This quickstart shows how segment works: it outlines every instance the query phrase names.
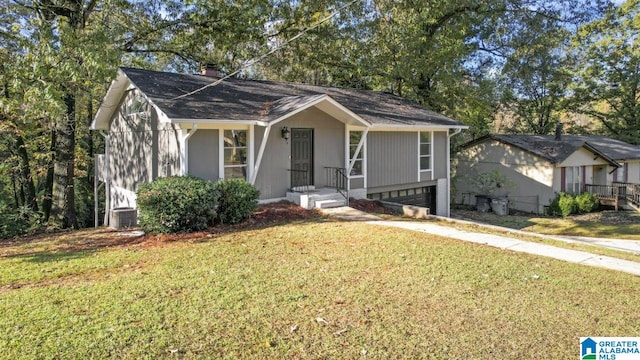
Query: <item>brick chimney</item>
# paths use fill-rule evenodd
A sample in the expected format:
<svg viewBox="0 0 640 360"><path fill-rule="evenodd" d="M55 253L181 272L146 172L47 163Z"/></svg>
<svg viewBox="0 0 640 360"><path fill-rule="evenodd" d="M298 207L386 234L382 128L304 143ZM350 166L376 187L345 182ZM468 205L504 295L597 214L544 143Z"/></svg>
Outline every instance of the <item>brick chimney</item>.
<svg viewBox="0 0 640 360"><path fill-rule="evenodd" d="M562 140L563 124L560 122L559 121L556 125L555 134L555 139L556 141L560 141Z"/></svg>
<svg viewBox="0 0 640 360"><path fill-rule="evenodd" d="M207 63L208 64L203 64L201 68L201 75L211 77L219 77L220 73L217 66L215 64Z"/></svg>

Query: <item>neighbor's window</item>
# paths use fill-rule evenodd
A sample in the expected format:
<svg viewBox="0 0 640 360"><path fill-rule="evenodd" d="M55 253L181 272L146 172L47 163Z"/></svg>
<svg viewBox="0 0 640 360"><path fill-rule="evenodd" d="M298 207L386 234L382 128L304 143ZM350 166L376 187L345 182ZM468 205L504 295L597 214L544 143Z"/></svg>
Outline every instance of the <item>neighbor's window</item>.
<svg viewBox="0 0 640 360"><path fill-rule="evenodd" d="M420 152L419 158L420 166L421 171L431 170L431 155L432 132L420 132L419 138L420 144L419 142Z"/></svg>
<svg viewBox="0 0 640 360"><path fill-rule="evenodd" d="M349 162L353 158L359 143L362 138L363 132L361 131L350 131L349 134L350 143ZM350 174L351 176L358 175L363 175L363 158L364 148L362 148L356 159L355 163Z"/></svg>
<svg viewBox="0 0 640 360"><path fill-rule="evenodd" d="M621 167L617 168L615 172L615 181L620 182L625 182L625 168L624 163L621 163Z"/></svg>
<svg viewBox="0 0 640 360"><path fill-rule="evenodd" d="M566 167L565 186L565 192L572 194L580 194L582 189L582 167Z"/></svg>
<svg viewBox="0 0 640 360"><path fill-rule="evenodd" d="M224 179L237 178L246 179L247 171L247 130L224 130L223 134L224 142Z"/></svg>

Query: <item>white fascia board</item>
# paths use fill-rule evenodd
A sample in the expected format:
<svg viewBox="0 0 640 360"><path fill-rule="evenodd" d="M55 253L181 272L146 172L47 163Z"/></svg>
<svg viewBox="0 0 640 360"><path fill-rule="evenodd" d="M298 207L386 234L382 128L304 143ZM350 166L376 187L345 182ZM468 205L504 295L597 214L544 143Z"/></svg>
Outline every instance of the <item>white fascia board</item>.
<svg viewBox="0 0 640 360"><path fill-rule="evenodd" d="M235 120L213 119L193 119L180 118L176 119L171 119L171 122L178 124L186 123L191 124L196 123L205 125L241 125L245 126L254 125L266 127L268 124L267 122L255 120Z"/></svg>
<svg viewBox="0 0 640 360"><path fill-rule="evenodd" d="M470 128L465 125L396 125L378 124L374 124L370 127L372 131L446 131L450 129L460 129L462 130Z"/></svg>
<svg viewBox="0 0 640 360"><path fill-rule="evenodd" d="M108 130L110 121L118 107L123 96L132 83L121 70L118 70L116 77L111 83L95 116L89 129L92 130Z"/></svg>
<svg viewBox="0 0 640 360"><path fill-rule="evenodd" d="M317 99L306 104L270 122L269 122L272 126L295 115L305 110L324 102L326 102L332 105L339 110L343 112L361 124L366 127L370 127L371 125L369 122L363 119L358 115L345 107L335 100L329 96L325 94Z"/></svg>

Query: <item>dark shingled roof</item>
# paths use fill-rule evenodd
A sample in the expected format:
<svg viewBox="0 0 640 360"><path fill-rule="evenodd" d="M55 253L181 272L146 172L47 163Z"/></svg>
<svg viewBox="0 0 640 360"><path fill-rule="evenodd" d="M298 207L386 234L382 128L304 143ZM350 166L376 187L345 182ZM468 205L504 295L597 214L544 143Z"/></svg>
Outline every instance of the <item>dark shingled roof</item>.
<svg viewBox="0 0 640 360"><path fill-rule="evenodd" d="M272 121L325 95L329 96L351 111L370 123L393 126L401 125L434 126L462 126L462 124L445 116L391 94L382 92L316 86L294 83L253 80L228 79L219 84L184 98L174 100L174 98L212 83L216 78L199 75L190 75L151 71L132 68L121 68L127 77L153 102L171 119L199 119Z"/></svg>
<svg viewBox="0 0 640 360"><path fill-rule="evenodd" d="M629 144L622 141L603 136L589 135L562 135L560 141L556 140L554 135L514 135L496 134L486 136L471 142L464 146L470 146L488 139L493 139L519 148L533 154L547 159L553 163L559 163L563 161L581 147L585 147L592 151L599 153L612 160L623 160L640 159L640 146Z"/></svg>

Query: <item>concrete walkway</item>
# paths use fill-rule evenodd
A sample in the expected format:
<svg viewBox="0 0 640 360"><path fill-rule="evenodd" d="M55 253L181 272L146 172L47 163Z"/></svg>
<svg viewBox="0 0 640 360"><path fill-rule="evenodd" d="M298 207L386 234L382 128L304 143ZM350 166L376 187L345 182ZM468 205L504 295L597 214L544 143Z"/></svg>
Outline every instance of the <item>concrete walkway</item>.
<svg viewBox="0 0 640 360"><path fill-rule="evenodd" d="M640 241L636 240L588 237L574 236L547 235L509 228L482 223L470 220L465 220L461 219L440 217L435 216L433 217L441 220L470 225L479 226L500 231L528 236L550 239L571 243L579 243L607 248L615 250L630 252L636 254L640 254Z"/></svg>
<svg viewBox="0 0 640 360"><path fill-rule="evenodd" d="M607 256L594 255L588 252L566 249L544 244L524 241L504 236L489 234L472 232L435 224L425 221L418 222L416 221L381 221L379 220L366 222L373 225L393 227L437 235L495 247L502 249L548 257L560 260L591 266L621 271L635 275L640 277L640 262L627 261Z"/></svg>

